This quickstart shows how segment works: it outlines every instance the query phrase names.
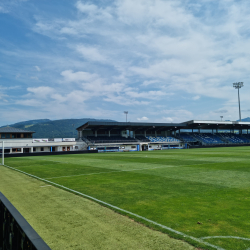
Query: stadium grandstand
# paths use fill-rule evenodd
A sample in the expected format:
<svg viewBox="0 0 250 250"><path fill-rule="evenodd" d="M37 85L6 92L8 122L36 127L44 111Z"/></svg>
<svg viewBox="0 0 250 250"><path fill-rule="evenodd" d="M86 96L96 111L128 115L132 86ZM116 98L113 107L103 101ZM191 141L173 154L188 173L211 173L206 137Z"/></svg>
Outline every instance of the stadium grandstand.
<svg viewBox="0 0 250 250"><path fill-rule="evenodd" d="M207 121L191 120L191 121L180 123L148 123L126 122L110 122L90 121L77 128L78 134L78 140L86 144L88 150L109 151L137 151L152 150L173 149L177 149L194 147L244 145L250 144L250 133L249 135L250 122L215 121Z"/></svg>
<svg viewBox="0 0 250 250"><path fill-rule="evenodd" d="M116 122L90 121L77 128L79 138L49 138L33 139L32 136L34 132L12 128L0 128L0 153L2 152L1 141L5 142L4 152L8 154L31 153L39 153L65 151L94 150L98 150L98 152L109 151L140 151L170 149L179 149L197 147L210 147L246 145L250 145L250 133L249 135L250 122L214 121L207 121L191 120L191 121L180 123L151 123L129 122Z"/></svg>

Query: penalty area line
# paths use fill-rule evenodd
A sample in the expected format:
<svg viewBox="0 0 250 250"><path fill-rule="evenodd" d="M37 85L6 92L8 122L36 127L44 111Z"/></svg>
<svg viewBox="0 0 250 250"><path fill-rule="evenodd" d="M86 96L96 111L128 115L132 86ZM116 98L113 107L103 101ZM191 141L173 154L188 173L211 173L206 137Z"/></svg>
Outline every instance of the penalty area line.
<svg viewBox="0 0 250 250"><path fill-rule="evenodd" d="M123 209L93 197L88 195L66 187L56 183L47 180L39 177L14 168L6 165L3 165L8 168L24 174L28 176L32 177L44 182L49 183L53 185L69 191L73 193L77 194L81 196L97 202L106 206L122 212L133 216L137 218L141 219L159 227L165 229L178 235L181 235L182 237L191 239L195 241L214 248L214 249L221 250L225 250L225 249L215 245L209 243L204 241L200 238L197 238L186 234L166 226L151 220L139 215Z"/></svg>

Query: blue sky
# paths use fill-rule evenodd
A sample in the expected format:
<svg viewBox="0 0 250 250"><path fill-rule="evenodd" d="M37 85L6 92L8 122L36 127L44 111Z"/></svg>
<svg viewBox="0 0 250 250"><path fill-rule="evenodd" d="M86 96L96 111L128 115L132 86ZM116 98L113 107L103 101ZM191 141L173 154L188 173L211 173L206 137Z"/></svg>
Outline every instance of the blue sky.
<svg viewBox="0 0 250 250"><path fill-rule="evenodd" d="M226 120L238 120L238 105L237 92L231 83L243 81L245 86L240 90L242 114L242 118L250 116L249 82L250 78L250 1L230 0L203 0L199 1L183 0L100 0L96 1L42 0L0 0L0 125L6 125L21 121L33 119L95 118L125 121L124 111L128 111L128 122L183 122L189 120L220 120L220 115Z"/></svg>

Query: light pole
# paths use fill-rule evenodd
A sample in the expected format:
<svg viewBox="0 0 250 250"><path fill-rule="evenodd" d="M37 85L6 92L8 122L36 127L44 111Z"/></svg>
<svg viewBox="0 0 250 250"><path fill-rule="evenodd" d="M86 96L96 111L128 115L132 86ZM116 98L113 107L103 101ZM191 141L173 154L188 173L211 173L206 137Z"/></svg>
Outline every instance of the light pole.
<svg viewBox="0 0 250 250"><path fill-rule="evenodd" d="M222 122L222 120L223 116L220 116Z"/></svg>
<svg viewBox="0 0 250 250"><path fill-rule="evenodd" d="M72 129L73 127L72 132L72 136L74 139L74 124L72 124Z"/></svg>
<svg viewBox="0 0 250 250"><path fill-rule="evenodd" d="M124 111L124 114L126 114L126 123L127 121L127 117L128 111Z"/></svg>
<svg viewBox="0 0 250 250"><path fill-rule="evenodd" d="M240 100L239 89L244 86L243 83L244 82L235 82L237 83L233 83L233 87L236 89L238 89L238 96L239 110L239 119L241 122L241 115L240 104Z"/></svg>

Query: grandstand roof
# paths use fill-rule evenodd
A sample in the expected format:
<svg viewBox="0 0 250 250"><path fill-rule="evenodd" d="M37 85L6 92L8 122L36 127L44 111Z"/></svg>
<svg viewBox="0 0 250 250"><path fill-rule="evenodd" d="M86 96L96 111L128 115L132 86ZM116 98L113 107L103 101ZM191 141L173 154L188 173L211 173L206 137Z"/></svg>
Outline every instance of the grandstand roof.
<svg viewBox="0 0 250 250"><path fill-rule="evenodd" d="M30 131L17 128L11 127L4 127L0 128L0 133L35 133L34 131Z"/></svg>
<svg viewBox="0 0 250 250"><path fill-rule="evenodd" d="M185 124L173 123L150 123L130 122L110 122L94 121L90 121L77 128L77 130L91 129L98 130L134 130L132 131L141 130L155 130L159 131L170 130L177 130L182 128L186 126Z"/></svg>
<svg viewBox="0 0 250 250"><path fill-rule="evenodd" d="M238 130L239 129L250 129L250 122L229 121L212 121L206 120L208 121L196 120L192 120L184 123L182 124L186 124L186 129L234 129Z"/></svg>
<svg viewBox="0 0 250 250"><path fill-rule="evenodd" d="M133 131L140 130L146 130L163 131L170 130L175 131L181 129L234 129L238 130L245 129L250 129L250 122L228 121L212 121L206 120L208 121L196 120L191 120L186 122L180 123L156 123L134 122L112 122L94 121L90 121L77 128L79 131L87 129L96 130L129 130Z"/></svg>

